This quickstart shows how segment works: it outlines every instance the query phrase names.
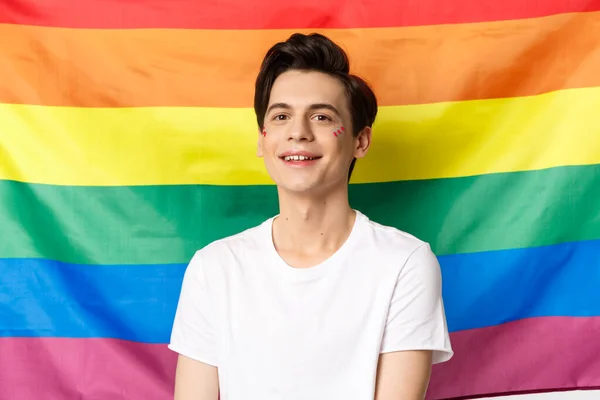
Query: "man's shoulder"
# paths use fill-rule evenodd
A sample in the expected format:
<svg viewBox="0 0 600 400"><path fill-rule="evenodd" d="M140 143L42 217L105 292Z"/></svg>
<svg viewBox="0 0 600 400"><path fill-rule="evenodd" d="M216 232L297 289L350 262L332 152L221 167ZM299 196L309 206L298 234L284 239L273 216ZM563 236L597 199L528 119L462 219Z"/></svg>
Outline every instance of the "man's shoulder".
<svg viewBox="0 0 600 400"><path fill-rule="evenodd" d="M242 253L247 253L258 249L264 245L265 230L270 220L270 219L251 227L239 232L213 241L196 251L194 258L211 259L221 259L228 256L238 256Z"/></svg>
<svg viewBox="0 0 600 400"><path fill-rule="evenodd" d="M367 219L365 226L365 230L368 236L369 240L371 246L378 251L389 251L393 253L411 253L421 247L429 245L429 244L417 236L393 226L387 225Z"/></svg>
<svg viewBox="0 0 600 400"><path fill-rule="evenodd" d="M437 274L439 269L439 263L437 258L428 242L414 235L395 227L386 225L369 220L366 227L368 234L366 242L368 243L369 250L365 255L371 260L377 260L378 265L383 266L388 266L397 273L415 271L425 274Z"/></svg>

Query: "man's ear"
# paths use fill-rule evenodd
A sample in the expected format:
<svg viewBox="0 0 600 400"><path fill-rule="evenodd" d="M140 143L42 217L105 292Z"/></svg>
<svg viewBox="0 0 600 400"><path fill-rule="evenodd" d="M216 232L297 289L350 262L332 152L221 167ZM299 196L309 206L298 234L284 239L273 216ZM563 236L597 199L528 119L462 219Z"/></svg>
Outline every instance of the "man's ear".
<svg viewBox="0 0 600 400"><path fill-rule="evenodd" d="M262 129L258 129L257 144L257 149L256 153L257 157L263 157L263 150L262 145L264 136L263 135L263 131Z"/></svg>
<svg viewBox="0 0 600 400"><path fill-rule="evenodd" d="M363 158L366 154L369 148L371 143L372 131L371 127L366 126L359 132L355 139L355 143L354 158Z"/></svg>

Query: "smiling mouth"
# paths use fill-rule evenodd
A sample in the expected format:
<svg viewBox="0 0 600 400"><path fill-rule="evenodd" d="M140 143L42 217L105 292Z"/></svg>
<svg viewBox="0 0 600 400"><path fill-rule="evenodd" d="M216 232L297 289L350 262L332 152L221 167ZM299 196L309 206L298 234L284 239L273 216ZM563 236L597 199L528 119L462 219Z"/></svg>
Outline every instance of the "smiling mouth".
<svg viewBox="0 0 600 400"><path fill-rule="evenodd" d="M322 157L311 157L299 155L291 155L287 156L281 157L284 161L310 161L318 159Z"/></svg>

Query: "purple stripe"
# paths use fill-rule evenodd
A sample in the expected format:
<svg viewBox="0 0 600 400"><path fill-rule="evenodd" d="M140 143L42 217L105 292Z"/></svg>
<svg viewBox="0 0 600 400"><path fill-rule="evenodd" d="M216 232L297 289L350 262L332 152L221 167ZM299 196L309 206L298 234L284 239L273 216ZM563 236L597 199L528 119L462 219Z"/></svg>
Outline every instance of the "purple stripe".
<svg viewBox="0 0 600 400"><path fill-rule="evenodd" d="M600 317L544 317L526 319L496 326L456 332L451 335L455 355L449 362L434 366L430 387L427 399L432 400L481 397L485 395L500 395L558 390L594 388L600 387Z"/></svg>
<svg viewBox="0 0 600 400"><path fill-rule="evenodd" d="M163 344L143 344L114 339L21 338L0 338L0 400L79 399L142 400L165 400L173 398L173 387L176 355Z"/></svg>
<svg viewBox="0 0 600 400"><path fill-rule="evenodd" d="M427 399L436 400L455 398L472 398L485 396L600 387L600 317L547 317L528 319L491 327L456 332L451 335L455 355L450 362L435 365ZM143 344L114 339L20 338L0 338L0 400L76 399L147 400L172 400L176 357L164 344Z"/></svg>

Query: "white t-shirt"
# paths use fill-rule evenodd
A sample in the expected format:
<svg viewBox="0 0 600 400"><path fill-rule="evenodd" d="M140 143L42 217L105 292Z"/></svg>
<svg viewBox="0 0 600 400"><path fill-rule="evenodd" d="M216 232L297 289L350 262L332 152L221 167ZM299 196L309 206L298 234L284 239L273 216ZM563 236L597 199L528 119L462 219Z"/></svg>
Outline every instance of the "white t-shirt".
<svg viewBox="0 0 600 400"><path fill-rule="evenodd" d="M452 353L441 295L441 276L439 264L428 244L402 231L375 223L358 211L350 236L338 251L319 265L304 269L289 267L277 253L272 240L272 218L255 227L233 236L213 242L195 254L186 270L169 348L188 357L218 367L221 400L317 400L322 399L373 400L379 353L421 349L433 350L433 363L449 360Z"/></svg>

